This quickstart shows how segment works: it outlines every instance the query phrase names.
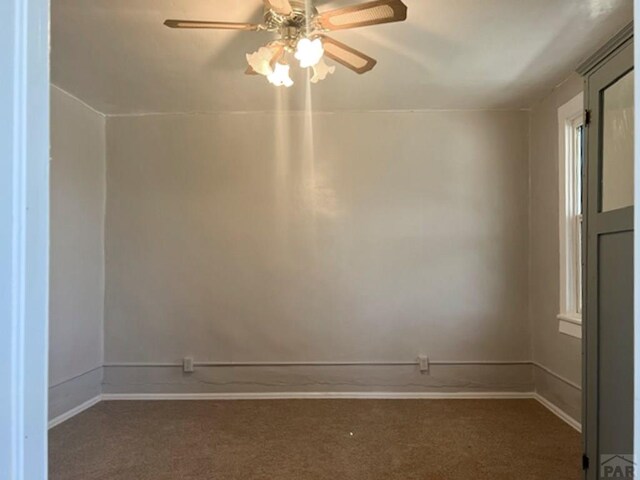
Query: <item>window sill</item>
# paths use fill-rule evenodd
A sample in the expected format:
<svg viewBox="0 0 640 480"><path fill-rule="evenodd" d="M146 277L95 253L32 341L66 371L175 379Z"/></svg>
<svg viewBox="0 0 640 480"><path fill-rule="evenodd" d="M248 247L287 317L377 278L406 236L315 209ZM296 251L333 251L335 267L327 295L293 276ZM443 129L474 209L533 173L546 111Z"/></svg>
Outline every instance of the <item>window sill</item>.
<svg viewBox="0 0 640 480"><path fill-rule="evenodd" d="M582 337L582 320L580 316L575 314L559 314L557 317L559 321L559 332L565 335L581 339Z"/></svg>

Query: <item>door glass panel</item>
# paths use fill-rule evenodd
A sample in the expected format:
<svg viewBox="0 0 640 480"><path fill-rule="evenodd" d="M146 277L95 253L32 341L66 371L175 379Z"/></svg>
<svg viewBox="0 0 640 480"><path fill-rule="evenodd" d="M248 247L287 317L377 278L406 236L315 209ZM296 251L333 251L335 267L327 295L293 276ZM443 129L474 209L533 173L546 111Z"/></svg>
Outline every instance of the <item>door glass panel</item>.
<svg viewBox="0 0 640 480"><path fill-rule="evenodd" d="M633 205L634 189L634 72L631 71L603 91L602 100L602 206L601 210L606 212L626 207Z"/></svg>

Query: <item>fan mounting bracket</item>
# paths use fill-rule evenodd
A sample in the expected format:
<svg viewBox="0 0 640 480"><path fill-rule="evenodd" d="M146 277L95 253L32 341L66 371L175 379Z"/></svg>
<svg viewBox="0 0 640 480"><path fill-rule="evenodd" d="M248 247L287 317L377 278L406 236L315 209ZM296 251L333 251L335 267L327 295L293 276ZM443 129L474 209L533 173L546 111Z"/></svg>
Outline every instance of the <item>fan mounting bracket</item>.
<svg viewBox="0 0 640 480"><path fill-rule="evenodd" d="M264 16L263 29L267 31L278 32L284 37L292 38L292 34L295 28L297 32L295 36L299 37L303 32L308 34L314 31L318 30L316 23L317 10L311 3L304 0L289 0L293 11L290 15L282 15L267 7L265 9Z"/></svg>

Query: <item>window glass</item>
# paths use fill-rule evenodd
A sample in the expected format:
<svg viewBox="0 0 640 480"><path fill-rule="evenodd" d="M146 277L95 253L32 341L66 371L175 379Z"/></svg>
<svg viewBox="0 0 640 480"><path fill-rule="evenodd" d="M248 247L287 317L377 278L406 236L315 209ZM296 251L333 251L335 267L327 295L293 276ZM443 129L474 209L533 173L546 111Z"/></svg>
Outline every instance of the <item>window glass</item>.
<svg viewBox="0 0 640 480"><path fill-rule="evenodd" d="M605 212L631 206L634 202L634 72L631 71L603 91L602 99L602 162L601 211Z"/></svg>

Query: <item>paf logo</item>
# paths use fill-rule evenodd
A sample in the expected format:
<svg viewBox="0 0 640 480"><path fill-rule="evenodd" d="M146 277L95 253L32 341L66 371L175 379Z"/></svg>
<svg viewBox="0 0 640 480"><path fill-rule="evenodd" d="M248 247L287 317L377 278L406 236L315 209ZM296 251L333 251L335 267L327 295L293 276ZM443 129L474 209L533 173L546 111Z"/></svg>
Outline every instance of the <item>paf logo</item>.
<svg viewBox="0 0 640 480"><path fill-rule="evenodd" d="M618 454L614 455L602 455L600 464L601 470L601 477L604 479L612 479L631 480L635 479L635 464L633 455L627 455Z"/></svg>

